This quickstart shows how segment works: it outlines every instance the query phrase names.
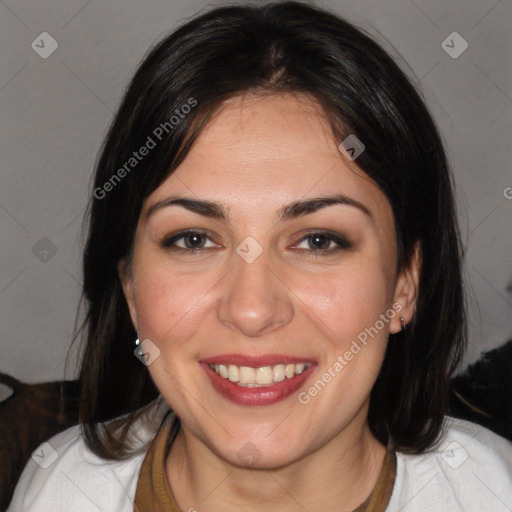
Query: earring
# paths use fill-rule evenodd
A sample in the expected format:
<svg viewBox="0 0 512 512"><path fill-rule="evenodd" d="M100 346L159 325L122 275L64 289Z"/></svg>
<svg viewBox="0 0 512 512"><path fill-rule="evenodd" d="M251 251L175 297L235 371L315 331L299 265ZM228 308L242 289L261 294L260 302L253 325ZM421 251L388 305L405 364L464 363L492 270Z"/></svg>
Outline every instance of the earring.
<svg viewBox="0 0 512 512"><path fill-rule="evenodd" d="M406 330L407 329L407 325L403 316L401 318L400 316L401 328L402 332Z"/></svg>
<svg viewBox="0 0 512 512"><path fill-rule="evenodd" d="M138 331L137 332L137 337L135 341L135 345L138 346L140 343L140 335Z"/></svg>

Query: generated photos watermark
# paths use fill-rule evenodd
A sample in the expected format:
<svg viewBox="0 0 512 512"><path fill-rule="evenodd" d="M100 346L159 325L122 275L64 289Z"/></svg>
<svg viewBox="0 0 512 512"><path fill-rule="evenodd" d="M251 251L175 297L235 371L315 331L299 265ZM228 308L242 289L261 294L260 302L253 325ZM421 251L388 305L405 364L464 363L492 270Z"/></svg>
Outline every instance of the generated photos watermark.
<svg viewBox="0 0 512 512"><path fill-rule="evenodd" d="M298 400L301 404L305 405L309 404L312 398L318 395L319 392L325 388L327 384L331 382L368 343L368 337L374 338L403 308L401 303L395 302L389 310L379 316L374 325L366 328L358 334L357 340L353 340L350 347L342 356L338 356L336 360L330 365L307 391L303 391L298 394Z"/></svg>
<svg viewBox="0 0 512 512"><path fill-rule="evenodd" d="M42 469L46 469L50 467L58 458L58 453L48 442L44 442L32 453L31 457Z"/></svg>
<svg viewBox="0 0 512 512"><path fill-rule="evenodd" d="M40 34L32 41L31 46L34 51L43 59L46 59L52 55L56 51L58 47L58 42L47 32L45 31Z"/></svg>
<svg viewBox="0 0 512 512"><path fill-rule="evenodd" d="M453 59L457 59L467 50L469 45L467 41L457 32L452 32L442 41L441 46L444 51Z"/></svg>
<svg viewBox="0 0 512 512"><path fill-rule="evenodd" d="M254 465L262 458L262 454L260 450L252 443L248 442L237 452L237 456L241 463L244 464Z"/></svg>
<svg viewBox="0 0 512 512"><path fill-rule="evenodd" d="M131 156L117 170L101 187L96 187L93 192L94 197L99 200L104 199L108 193L112 191L133 169L137 167L142 160L162 141L164 137L172 131L191 111L197 105L197 101L192 97L174 111L169 120L159 124L147 138L145 142L137 151L133 151Z"/></svg>
<svg viewBox="0 0 512 512"><path fill-rule="evenodd" d="M365 151L366 147L362 141L354 134L350 134L339 144L338 148L343 155L350 161L354 161Z"/></svg>
<svg viewBox="0 0 512 512"><path fill-rule="evenodd" d="M445 448L441 454L442 459L453 469L457 469L469 458L469 454L458 442L454 441Z"/></svg>
<svg viewBox="0 0 512 512"><path fill-rule="evenodd" d="M237 246L236 251L238 255L248 263L252 263L263 253L263 249L259 243L252 237L247 237Z"/></svg>
<svg viewBox="0 0 512 512"><path fill-rule="evenodd" d="M149 366L160 356L161 352L159 348L150 339L146 339L136 347L134 351L134 355L146 366Z"/></svg>

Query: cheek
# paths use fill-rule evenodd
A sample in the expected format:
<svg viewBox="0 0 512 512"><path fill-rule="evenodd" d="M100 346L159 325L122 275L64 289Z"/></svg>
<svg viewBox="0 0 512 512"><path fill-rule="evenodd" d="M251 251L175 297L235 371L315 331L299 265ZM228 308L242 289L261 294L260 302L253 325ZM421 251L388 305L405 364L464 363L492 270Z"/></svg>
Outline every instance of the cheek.
<svg viewBox="0 0 512 512"><path fill-rule="evenodd" d="M140 265L141 270L136 278L136 285L135 296L140 324L145 336L166 344L170 342L176 343L191 336L200 322L200 317L204 315L204 308L207 302L208 291L213 287L216 281L215 277L206 272L193 275L178 272L168 265L149 264Z"/></svg>
<svg viewBox="0 0 512 512"><path fill-rule="evenodd" d="M318 400L318 414L331 418L334 410L337 418L346 418L361 407L368 397L379 373L385 354L389 329L389 321L382 322L380 315L385 314L389 307L389 283L385 273L374 264L362 267L356 266L332 273L320 279L311 278L304 282L303 293L306 309L324 338L324 355L317 379L327 378L333 384L328 384ZM316 384L305 391L313 398L317 393Z"/></svg>
<svg viewBox="0 0 512 512"><path fill-rule="evenodd" d="M160 351L160 356L148 369L157 388L176 411L186 417L189 410L193 410L193 404L189 403L190 397L185 390L191 387L189 369L183 362L196 359L198 347L190 341L197 331L202 320L205 316L206 294L216 281L210 279L207 272L188 276L166 264L153 262L143 262L140 266L140 271L136 276L136 295L137 307L142 335L156 344ZM182 383L188 383L185 387Z"/></svg>
<svg viewBox="0 0 512 512"><path fill-rule="evenodd" d="M366 328L374 325L380 314L385 313L390 299L389 284L383 272L376 265L362 265L358 264L341 268L336 271L323 276L311 276L304 279L302 286L304 301L309 309L326 325L325 332L330 337L335 337L337 344L350 341Z"/></svg>

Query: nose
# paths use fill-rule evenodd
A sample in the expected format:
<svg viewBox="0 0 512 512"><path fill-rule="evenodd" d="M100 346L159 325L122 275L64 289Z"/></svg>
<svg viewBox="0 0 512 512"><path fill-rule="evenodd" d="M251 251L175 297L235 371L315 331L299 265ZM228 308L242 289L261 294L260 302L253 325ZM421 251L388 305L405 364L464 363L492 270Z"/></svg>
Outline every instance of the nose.
<svg viewBox="0 0 512 512"><path fill-rule="evenodd" d="M237 254L233 253L234 266L224 282L217 308L217 317L220 322L248 337L257 337L271 332L289 323L294 316L294 309L290 291L279 277L277 269L272 269L269 265L268 251L264 251L256 260L249 263Z"/></svg>

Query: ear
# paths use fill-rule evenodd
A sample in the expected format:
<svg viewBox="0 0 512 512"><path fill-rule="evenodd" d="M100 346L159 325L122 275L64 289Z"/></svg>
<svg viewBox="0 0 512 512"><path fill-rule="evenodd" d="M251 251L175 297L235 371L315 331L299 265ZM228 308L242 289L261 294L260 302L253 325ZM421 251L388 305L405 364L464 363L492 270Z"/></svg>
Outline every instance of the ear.
<svg viewBox="0 0 512 512"><path fill-rule="evenodd" d="M133 278L130 269L128 268L126 260L122 258L117 265L119 278L121 283L124 295L127 303L131 318L133 324L136 331L139 331L137 323L137 318L134 297L134 291Z"/></svg>
<svg viewBox="0 0 512 512"><path fill-rule="evenodd" d="M416 242L410 261L406 263L399 276L396 283L393 304L400 303L400 309L396 309L397 313L390 323L390 333L396 333L402 330L402 326L400 318L403 318L406 324L410 323L415 311L419 287L419 281L421 270L422 261L421 244Z"/></svg>

